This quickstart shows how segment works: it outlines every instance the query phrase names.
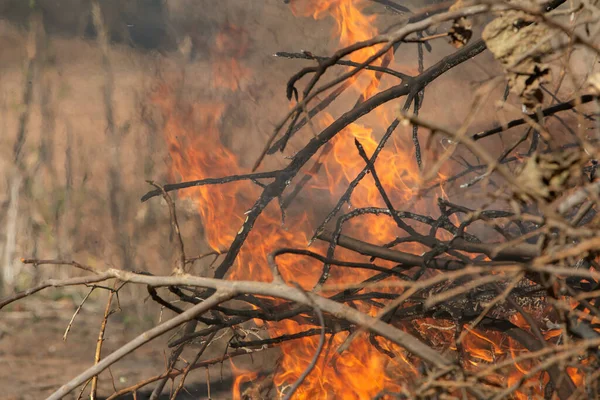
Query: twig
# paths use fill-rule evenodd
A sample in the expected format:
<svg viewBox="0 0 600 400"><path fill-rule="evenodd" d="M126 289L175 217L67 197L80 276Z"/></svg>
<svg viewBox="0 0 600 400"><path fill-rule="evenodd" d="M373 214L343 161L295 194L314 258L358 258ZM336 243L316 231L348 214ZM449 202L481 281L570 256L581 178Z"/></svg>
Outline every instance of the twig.
<svg viewBox="0 0 600 400"><path fill-rule="evenodd" d="M561 214L565 214L586 200L590 197L600 194L600 181L598 181L587 185L578 189L574 193L570 194L563 199L559 199L560 201L557 207L557 211Z"/></svg>
<svg viewBox="0 0 600 400"><path fill-rule="evenodd" d="M238 232L224 259L215 272L215 277L220 278L224 277L236 258L251 229L262 212L273 199L278 198L303 166L326 143L349 124L366 114L376 107L393 99L409 94L414 90L420 90L445 72L480 53L486 48L482 40L461 49L455 53L446 57L428 69L422 74L415 78L412 85L404 85L396 86L377 94L366 100L358 106L343 115L309 142L292 160L289 165L278 173L275 181L266 186L262 193L248 213L244 223Z"/></svg>
<svg viewBox="0 0 600 400"><path fill-rule="evenodd" d="M350 249L364 255L401 263L406 267L423 266L423 258L412 254L389 249L373 245L341 234L336 244L342 247ZM464 268L465 264L455 260L448 259L444 260L434 259L427 265L432 268L443 270L455 270ZM328 231L324 231L317 238L331 243L332 233Z"/></svg>
<svg viewBox="0 0 600 400"><path fill-rule="evenodd" d="M244 180L248 180L268 178L275 178L280 171L270 171L268 172L264 172L240 175L234 175L221 178L210 178L173 184L168 184L163 186L163 190L167 192L188 188L196 187L200 186L222 184ZM157 189L157 190L147 192L141 199L142 203L153 197L162 195L162 191Z"/></svg>
<svg viewBox="0 0 600 400"><path fill-rule="evenodd" d="M45 265L70 265L76 268L86 271L94 273L98 273L99 271L93 267L89 266L73 261L61 260L39 259L26 259L24 258L20 261L25 264L33 264L34 266Z"/></svg>
<svg viewBox="0 0 600 400"><path fill-rule="evenodd" d="M89 276L79 277L61 280L59 279L49 279L31 288L14 294L5 298L0 301L0 309L15 301L22 299L49 287L60 287L82 285L104 281L113 277L112 273L106 272L100 274Z"/></svg>
<svg viewBox="0 0 600 400"><path fill-rule="evenodd" d="M258 340L246 341L242 341L232 342L230 345L231 348L242 348L259 347L276 344L293 340L296 340L311 336L320 335L322 330L321 328L312 328L304 331L292 334L287 334L269 338ZM329 330L325 329L326 333L333 333Z"/></svg>
<svg viewBox="0 0 600 400"><path fill-rule="evenodd" d="M304 90L304 98L294 107L277 127L271 137L267 140L267 144L253 167L253 171L259 167L271 144L287 120L298 112L318 94L331 88L353 76L389 51L396 43L402 40L410 33L423 30L432 25L463 16L473 15L489 11L489 6L474 6L455 11L437 15L409 24L392 33L379 35L369 40L358 43L338 51L326 61L322 62L313 77ZM358 50L385 42L382 48L358 66L328 83L312 91L317 82L328 68L344 57ZM486 45L480 40L461 49L456 54L471 53L470 58L484 50ZM411 84L401 85L415 93L438 76L437 75L421 86L422 77L427 76L427 72L411 80ZM293 86L295 82L303 77L307 73L298 73L288 84L288 88ZM442 66L440 74L457 65L450 62ZM379 93L380 96L388 91ZM438 69L439 62L434 69ZM315 72L311 69L306 72ZM470 52L475 50L474 54Z"/></svg>
<svg viewBox="0 0 600 400"><path fill-rule="evenodd" d="M552 106L546 108L541 111L541 113L535 113L527 114L527 118L522 118L513 120L502 126L478 133L472 135L471 138L476 141L484 138L507 130L514 127L527 124L528 120L536 122L540 122L540 116L545 117L552 115L561 111L570 110L575 108L580 105L594 101L598 97L594 95L589 94L587 95L583 95L578 98Z"/></svg>
<svg viewBox="0 0 600 400"><path fill-rule="evenodd" d="M177 396L183 387L187 376L191 370L198 361L206 349L210 344L214 338L217 332L213 332L206 340L196 354L195 358L186 367L183 371L181 378L177 387L171 396L171 400L176 400ZM210 388L209 390L209 394L208 398L210 399Z"/></svg>
<svg viewBox="0 0 600 400"><path fill-rule="evenodd" d="M146 379L126 388L120 390L114 393L105 400L113 400L126 394L134 392L141 388L164 378L171 379L175 378L183 373L183 371L177 370L173 370L169 373L164 373ZM191 371L200 368L208 368L208 366L221 363L226 360L237 357L248 355L248 351L245 349L225 354L224 356L211 359L196 363L192 366Z"/></svg>
<svg viewBox="0 0 600 400"><path fill-rule="evenodd" d="M66 341L67 337L68 334L74 321L74 320L82 308L84 304L89 297L95 289L93 286L78 306L75 311L72 317L67 326L63 335L63 341Z"/></svg>
<svg viewBox="0 0 600 400"><path fill-rule="evenodd" d="M328 59L328 57L317 56L312 54L308 52L296 53L282 52L278 52L273 55L277 57L295 59L304 59L311 60L324 61ZM407 80L411 78L411 76L388 68L377 66L372 65L368 65L363 69L376 71L391 75L398 78L402 80ZM344 60L337 60L336 65L352 66L356 67L361 65L360 64L352 61Z"/></svg>
<svg viewBox="0 0 600 400"><path fill-rule="evenodd" d="M171 224L172 229L175 234L177 240L177 244L176 249L178 256L177 262L173 269L173 273L177 275L185 273L186 259L184 245L179 226L174 202L168 194L163 187L157 184L152 181L146 181L151 185L155 187L162 193L163 197L168 204Z"/></svg>
<svg viewBox="0 0 600 400"><path fill-rule="evenodd" d="M325 323L322 311L320 309L317 305L313 303L310 297L306 296L308 302L312 305L314 310L317 315L321 328L318 346L313 358L309 364L300 376L294 383L286 394L284 398L286 400L290 400L296 391L306 378L312 371L316 365L325 343ZM301 290L300 286L296 285L297 289Z"/></svg>
<svg viewBox="0 0 600 400"><path fill-rule="evenodd" d="M167 364L167 370L164 377L161 379L152 392L149 400L157 400L161 395L164 388L170 377L169 376L170 372L173 371L178 360L185 347L185 343L181 343L177 348L172 351ZM189 335L194 332L197 326L197 322L194 318L193 320L187 322L183 329L183 336ZM216 335L216 331L212 333Z"/></svg>
<svg viewBox="0 0 600 400"><path fill-rule="evenodd" d="M395 130L399 123L398 120L394 120L387 129L381 140L379 142L368 163L349 185L344 193L337 202L336 205L324 219L316 230L309 242L309 246L327 226L327 225L335 216L344 205L349 202L353 192L360 182L366 175L370 169L370 166L374 164L385 145Z"/></svg>
<svg viewBox="0 0 600 400"><path fill-rule="evenodd" d="M145 332L123 346L96 364L69 381L47 398L47 400L60 400L74 389L102 371L134 350L168 331L181 324L190 320L196 316L227 300L233 296L235 292L218 291L204 302L194 306L185 312L160 325L157 326Z"/></svg>
<svg viewBox="0 0 600 400"><path fill-rule="evenodd" d="M485 161L490 169L495 168L500 174L513 188L523 192L527 192L519 183L511 172L503 164L498 164L495 158L487 151L472 139L463 135L457 135L456 133L449 129L436 124L431 121L424 120L413 115L409 115L405 113L401 113L399 118L404 121L424 127L433 132L438 132L448 136L453 139L458 141L463 144L478 157Z"/></svg>
<svg viewBox="0 0 600 400"><path fill-rule="evenodd" d="M111 309L112 299L114 295L115 291L111 290L108 297L100 329L96 346L94 361L95 365L99 363L101 358L101 351L104 340L104 335L108 319L111 313ZM94 375L91 379L91 385L90 400L97 400L97 395L98 375ZM115 282L115 286L113 289L117 287Z"/></svg>

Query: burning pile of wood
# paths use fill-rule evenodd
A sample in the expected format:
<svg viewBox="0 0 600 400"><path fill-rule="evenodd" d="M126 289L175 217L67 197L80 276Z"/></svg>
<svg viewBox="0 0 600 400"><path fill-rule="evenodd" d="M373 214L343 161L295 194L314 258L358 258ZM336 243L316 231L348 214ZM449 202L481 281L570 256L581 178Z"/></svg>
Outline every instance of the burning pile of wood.
<svg viewBox="0 0 600 400"><path fill-rule="evenodd" d="M217 128L222 108L186 104L169 81L158 84L154 99L161 112L174 172L183 182L159 185L142 197L143 202L161 196L168 204L178 256L170 276L156 276L113 268L102 270L62 260L25 260L33 264L68 264L88 272L86 276L47 282L1 301L1 307L48 287L106 282L146 285L151 299L177 314L104 358L56 391L50 399L62 398L135 349L176 327L185 325L179 336L171 341L172 352L166 373L116 392L115 397L156 382L154 393L161 393L168 379L179 379L172 399L182 390L186 377L196 369L259 351L280 350L277 365L271 370L238 371L234 398L372 398L383 399L436 398L594 398L600 395L600 286L597 202L600 186L596 179L600 82L596 66L600 48L597 41L599 7L588 1L461 1L439 4L410 13L404 5L377 0L397 17L392 29L362 37L340 30L343 47L331 56L283 52L275 56L312 63L291 78L285 90L292 106L267 141L251 172L244 169L223 145ZM430 84L489 49L505 75L479 84L472 107L456 129L426 113ZM214 251L197 257L187 255L178 223L173 191L193 199L204 222L206 240ZM351 1L313 1L308 15L333 14L341 26L348 21L369 27L369 21ZM500 86L503 92L496 107L518 116L495 123L496 117L484 118L490 125L480 132L472 127ZM454 52L427 66L424 59L431 42L447 39ZM575 49L594 55L583 81L569 64ZM395 55L415 51L419 67L408 73L393 69ZM325 114L326 108L360 88L352 107L336 118ZM259 171L265 159L285 151L294 143L294 151L281 169ZM204 350L228 333L227 352L218 360L202 360ZM366 114L375 115L383 133L377 140L357 121ZM179 355L189 343L201 344L194 359L181 363ZM193 264L211 259L210 277L193 273ZM293 1L290 6L298 13L307 11ZM511 111L509 98L524 108ZM223 38L221 45L245 42ZM191 122L188 115L202 115Z"/></svg>

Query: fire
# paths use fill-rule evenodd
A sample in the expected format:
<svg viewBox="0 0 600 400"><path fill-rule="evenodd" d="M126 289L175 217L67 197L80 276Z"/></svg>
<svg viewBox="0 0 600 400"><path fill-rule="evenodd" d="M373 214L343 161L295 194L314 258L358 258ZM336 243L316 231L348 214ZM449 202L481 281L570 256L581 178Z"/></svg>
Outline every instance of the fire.
<svg viewBox="0 0 600 400"><path fill-rule="evenodd" d="M163 82L154 93L152 99L162 112L166 139L172 160L171 169L175 179L188 180L243 173L238 158L221 143L219 126L227 107L221 103L191 103L177 95L171 84ZM389 371L406 370L406 377L416 375L415 367L404 356L402 349L379 339L380 346L399 355L398 359L391 359L376 350L367 335L355 339L347 352L338 355L334 350L347 339L348 332L340 332L328 338L331 351L324 352L315 369L298 391L295 398L362 398L374 396L385 388L398 389ZM304 247L308 241L308 234L314 226L307 214L295 215L289 225L297 228L292 232L281 226L279 210L274 206L267 209L248 238L229 277L235 279L271 280L271 275L266 265L266 256L275 249L281 247ZM194 201L204 222L206 241L215 250L226 249L234 238L252 199L259 195L259 188L249 182L202 188L180 193ZM317 179L311 190L316 191L326 190L333 194L350 181L365 166L357 155L354 138L360 141L368 155L372 154L377 144L370 129L354 124L345 130L333 143L332 157L326 164L327 185L321 187ZM241 30L229 26L217 36L213 56L213 85L220 90L239 90L239 84L240 72L248 73L248 69L237 62L242 50L226 51L228 43L245 43ZM281 345L282 359L274 381L281 393L300 376L314 355L319 337L308 337ZM382 168L381 182L388 187L394 187L393 194L407 200L418 178L415 168L403 168L406 158L400 156L405 150L397 148L381 152L377 166L397 165L393 168ZM319 276L321 265L309 259L283 255L278 261L284 279L296 282L308 289L313 287ZM357 189L352 201L358 207L382 203L376 188L368 177ZM379 239L392 240L397 233L393 228L393 221L385 225L377 218L365 218L353 227L367 226L369 232ZM272 336L300 332L308 328L293 321L286 321L281 323L270 323L266 326ZM241 383L252 378L250 373L236 369L238 375L234 396L239 396ZM357 281L368 278L372 273L361 271L352 277ZM350 18L357 11L346 3L345 19ZM356 36L350 34L351 30L344 29L346 40L357 40ZM342 280L342 275L334 270L330 281ZM327 115L319 123L326 124L331 123L332 117ZM367 32L365 38L374 32Z"/></svg>
<svg viewBox="0 0 600 400"><path fill-rule="evenodd" d="M347 46L354 43L368 40L379 33L375 26L376 16L371 16L365 15L362 11L367 6L367 1L345 0L291 0L291 8L295 15L300 16L311 16L315 19L322 19L328 17L332 17L336 23L336 28L333 33L333 37L338 37L340 46ZM367 78L366 83L355 85L355 88L366 98L370 97L377 89L381 79L373 71L366 71ZM362 63L375 54L378 46L362 49L350 55L350 60L358 63ZM381 65L381 59L374 61L373 65Z"/></svg>
<svg viewBox="0 0 600 400"><path fill-rule="evenodd" d="M359 141L369 158L376 149L378 143L374 138L372 129L353 122L333 139L332 160L324 165L327 178L327 185L317 182L312 185L314 189L325 190L336 198L343 193L339 192L360 173L366 164L358 155L358 151L355 144L355 139ZM393 203L400 204L409 202L416 193L419 182L419 171L412 161L414 157L408 143L404 143L399 139L395 139L389 146L381 151L375 164L378 177ZM370 215L366 215L359 219L354 219L349 224L351 231L370 239L380 242L391 241L400 233L391 218L387 219ZM386 207L372 177L369 173L356 188L351 199L352 206L356 208L379 206ZM321 120L324 127L334 121L330 114L325 114Z"/></svg>
<svg viewBox="0 0 600 400"><path fill-rule="evenodd" d="M411 360L404 350L382 339L371 339L366 333L354 339L349 349L339 355L336 350L347 340L348 332L343 330L334 334L327 334L327 345L313 371L296 392L295 399L370 399L385 389L399 391L400 381L409 384L418 376L418 362ZM192 102L179 95L172 82L160 82L151 99L161 111L164 122L163 129L172 161L171 168L173 178L184 181L246 173L238 158L221 141L220 125L228 106L219 102ZM283 227L278 206L272 204L264 212L248 237L228 278L267 281L272 278L266 259L268 254L280 247L304 248L315 226L314 216L306 213L292 213ZM260 193L261 188L249 181L216 186L205 186L179 193L194 202L203 221L205 238L210 247L221 251L228 248L244 221L244 214ZM372 155L377 145L373 130L355 122L338 134L332 142L332 150L324 162L324 176L314 177L308 189L316 199L326 193L333 202L366 165L358 155L355 139L362 145L368 157ZM411 144L406 135L397 135L381 152L375 165L378 176L394 204L417 204L415 197L421 179ZM347 0L296 0L291 3L295 13L316 18L333 17L336 22L335 36L339 36L341 46L368 39L377 34L374 17L361 13L366 2ZM217 35L212 52L212 84L216 90L238 91L242 81L250 76L251 71L240 62L248 46L246 32L229 24ZM279 364L273 379L277 389L282 396L306 369L317 349L318 339L318 335L282 343ZM520 350L516 344L503 341L501 335L469 332L463 344L466 353L465 368L474 368L482 363L492 363L502 358L516 356ZM345 231L371 242L384 243L394 239L401 233L393 220L367 215L352 220ZM306 257L286 255L277 259L283 278L312 290L319 277L322 265ZM413 327L422 332L437 348L448 348L456 334L452 325L430 319L413 322ZM385 206L371 174L367 175L354 192L351 201L352 207ZM316 327L290 320L263 323L271 336L298 333ZM374 274L366 271L332 268L329 284L359 282ZM367 70L354 84L366 98L381 86L380 77ZM237 375L233 397L240 398L241 384L255 378L256 374L232 366ZM496 382L516 383L531 365L519 364L506 379L499 375L494 378ZM352 55L352 61L361 62L374 54L375 49L370 48ZM315 124L328 125L334 120L330 114L324 114ZM379 309L359 303L358 308L374 315ZM422 253L422 248L408 244L403 249ZM336 251L336 258L344 259L346 252ZM393 119L391 114L379 119L384 121Z"/></svg>
<svg viewBox="0 0 600 400"><path fill-rule="evenodd" d="M237 61L244 56L248 47L248 37L245 31L233 25L227 24L217 35L214 46L211 53L211 67L215 86L229 89L235 91L239 90L241 81L251 76L251 71ZM229 71L223 75L223 71Z"/></svg>
<svg viewBox="0 0 600 400"><path fill-rule="evenodd" d="M388 370L398 363L379 356L374 356L372 346L367 338L360 338L354 341L349 350L339 356L334 350L341 345L347 337L347 333L339 333L332 338L331 351L320 358L315 369L296 393L295 399L330 399L343 398L354 399L371 398L385 388L396 388L396 384L389 377ZM317 340L304 340L298 343L285 343L282 347L283 356L281 366L283 373L276 375L275 383L284 395L286 387L293 383L306 368L310 359L316 350ZM410 366L405 364L405 368Z"/></svg>
<svg viewBox="0 0 600 400"><path fill-rule="evenodd" d="M336 29L332 36L339 37L339 43L343 46L367 40L375 36L378 32L374 24L377 17L364 15L362 12L367 2L350 0L295 0L291 2L292 11L298 16L311 16L315 19L321 19L330 16L336 21ZM358 62L363 61L375 52L371 49L365 49L353 55L352 61Z"/></svg>
<svg viewBox="0 0 600 400"><path fill-rule="evenodd" d="M241 170L236 157L224 147L211 145L211 150L206 152L206 143L220 143L219 132L216 128L224 110L223 105L197 105L188 107L177 102L167 86L162 85L153 98L161 109L166 122L164 128L173 162L172 168L183 181L218 175L234 174ZM338 398L340 387L348 390L349 395L343 398L362 398L375 395L384 388L396 387L386 371L398 361L391 360L376 351L366 336L354 341L349 351L339 356L333 351L323 355L316 369L297 392L296 398ZM214 250L227 248L236 234L235 228L243 223L242 215L249 205L245 200L259 192L247 184L224 185L217 188L203 187L193 192L183 192L181 196L192 196L205 223L205 234L208 242ZM278 247L304 247L308 240L308 236L291 232L281 227L277 208L273 207L266 212L249 237L230 276L231 279L271 280L271 274L266 267L266 255ZM283 390L297 379L307 366L315 352L318 340L315 336L281 345L282 356L279 373L274 378L276 385ZM307 289L313 287L319 275L320 265L310 260L289 256L281 256L278 261L284 279L297 282ZM274 336L299 332L307 329L291 320L281 323L268 325L269 333ZM333 349L341 345L348 335L342 331L329 340ZM308 217L302 214L290 225L306 227L309 232ZM236 382L236 388L243 381L250 379L244 372ZM370 275L364 272L354 278L361 281ZM342 279L334 273L331 280ZM405 368L411 369L408 364L403 363ZM351 129L345 134L353 135Z"/></svg>
<svg viewBox="0 0 600 400"><path fill-rule="evenodd" d="M230 358L230 363L233 373L235 377L232 394L234 400L242 400L241 393L242 393L241 386L245 383L251 381L257 377L259 373L252 371L246 371L241 369L234 364Z"/></svg>

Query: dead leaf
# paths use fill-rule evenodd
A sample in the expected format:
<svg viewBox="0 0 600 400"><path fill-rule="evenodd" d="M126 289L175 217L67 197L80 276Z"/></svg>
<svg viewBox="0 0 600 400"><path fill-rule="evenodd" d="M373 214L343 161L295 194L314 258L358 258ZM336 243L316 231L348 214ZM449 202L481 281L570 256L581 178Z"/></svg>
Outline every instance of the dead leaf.
<svg viewBox="0 0 600 400"><path fill-rule="evenodd" d="M593 74L588 78L587 83L588 86L594 95L600 95L600 72L598 72Z"/></svg>
<svg viewBox="0 0 600 400"><path fill-rule="evenodd" d="M460 48L466 45L469 41L473 34L472 27L472 23L470 19L464 17L454 21L451 29L449 30L448 35L450 39L450 43L456 48Z"/></svg>
<svg viewBox="0 0 600 400"><path fill-rule="evenodd" d="M551 81L551 70L548 65L529 61L521 65L518 69L514 69L507 74L508 82L512 92L518 95L523 103L527 108L532 109L543 102L543 93L540 86Z"/></svg>
<svg viewBox="0 0 600 400"><path fill-rule="evenodd" d="M521 168L517 175L517 180L522 188L526 188L527 192L521 194L520 197L524 200L530 199L533 196L542 198L548 201L552 201L571 186L574 180L581 178L582 165L588 160L581 159L581 153L577 151L565 150L544 154L535 154L530 157Z"/></svg>
<svg viewBox="0 0 600 400"><path fill-rule="evenodd" d="M504 68L511 92L519 96L525 106L533 108L543 102L543 94L540 89L540 85L549 81L551 77L551 71L548 65L541 63L542 57L549 54L552 50L552 46L548 39L552 31L545 25L538 22L533 16L521 11L510 10L502 13L485 27L482 36L488 48Z"/></svg>
<svg viewBox="0 0 600 400"><path fill-rule="evenodd" d="M472 27L472 22L470 18L462 17L461 18L454 20L453 24L451 28L448 33L450 39L450 43L456 48L460 48L464 46L468 43L471 38L473 34ZM463 0L458 0L448 9L452 11L460 9L463 5Z"/></svg>

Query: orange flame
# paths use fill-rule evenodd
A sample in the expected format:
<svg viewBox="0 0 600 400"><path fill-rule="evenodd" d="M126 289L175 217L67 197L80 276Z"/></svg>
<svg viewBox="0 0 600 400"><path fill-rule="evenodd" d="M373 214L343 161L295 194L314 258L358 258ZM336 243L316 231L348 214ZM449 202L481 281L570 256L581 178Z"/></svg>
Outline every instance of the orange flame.
<svg viewBox="0 0 600 400"><path fill-rule="evenodd" d="M376 16L371 16L365 15L362 11L368 3L364 1L348 0L293 0L291 3L293 13L298 16L311 16L315 19L322 19L330 16L336 21L336 28L332 35L339 38L339 44L343 47L359 42L365 41L370 39L378 34L378 30L375 26ZM381 79L372 71L366 71L367 78L366 84L358 85L354 85L356 89L363 94L365 98L369 98L378 88ZM374 55L377 51L377 46L372 46L356 51L349 56L350 60L358 63L362 63ZM372 63L374 65L381 65L381 58ZM391 56L391 51L387 56Z"/></svg>
<svg viewBox="0 0 600 400"><path fill-rule="evenodd" d="M245 31L233 25L229 24L222 29L217 35L214 46L211 51L212 59L211 65L214 82L214 86L229 89L235 91L239 90L241 82L251 76L251 71L239 63L238 59L244 57L247 51L249 43L247 35ZM226 75L222 71L227 71Z"/></svg>
<svg viewBox="0 0 600 400"><path fill-rule="evenodd" d="M235 377L233 388L233 400L242 400L241 392L242 394L241 386L245 383L253 380L258 376L257 372L243 370L236 366L230 358L231 369Z"/></svg>

